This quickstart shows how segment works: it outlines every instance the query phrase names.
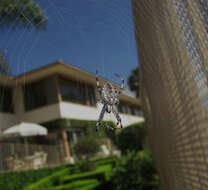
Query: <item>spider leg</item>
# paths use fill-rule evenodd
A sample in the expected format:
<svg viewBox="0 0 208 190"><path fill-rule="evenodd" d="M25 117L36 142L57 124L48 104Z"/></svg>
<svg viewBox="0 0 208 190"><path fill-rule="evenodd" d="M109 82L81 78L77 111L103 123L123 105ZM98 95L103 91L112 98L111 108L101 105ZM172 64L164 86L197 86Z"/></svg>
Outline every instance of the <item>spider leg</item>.
<svg viewBox="0 0 208 190"><path fill-rule="evenodd" d="M96 124L96 131L98 131L98 127L100 126L104 116L106 109L106 105L104 105L102 109L98 120Z"/></svg>
<svg viewBox="0 0 208 190"><path fill-rule="evenodd" d="M122 82L119 90L119 95L121 92L124 88L124 79L118 74L114 74L118 77L118 79L119 77Z"/></svg>
<svg viewBox="0 0 208 190"><path fill-rule="evenodd" d="M98 75L98 71L96 69L96 88L99 95L100 96L101 96L101 92L102 92L99 81Z"/></svg>
<svg viewBox="0 0 208 190"><path fill-rule="evenodd" d="M114 105L113 104L112 111L117 120L117 125L121 124L120 125L121 129L122 127L121 118L120 118L117 107L118 106Z"/></svg>

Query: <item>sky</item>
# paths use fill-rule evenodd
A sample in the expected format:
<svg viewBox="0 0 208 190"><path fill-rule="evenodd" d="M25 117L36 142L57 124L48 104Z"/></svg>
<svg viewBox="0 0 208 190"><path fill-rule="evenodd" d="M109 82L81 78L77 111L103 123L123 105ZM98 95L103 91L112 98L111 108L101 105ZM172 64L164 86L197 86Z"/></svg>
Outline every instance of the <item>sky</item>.
<svg viewBox="0 0 208 190"><path fill-rule="evenodd" d="M24 28L14 28L11 24L0 30L0 47L6 54L11 65L12 74L16 76L29 71L51 64L57 60L61 60L67 63L85 70L91 73L95 73L96 69L99 71L100 76L115 82L120 82L113 73L119 73L126 81L132 70L138 66L138 62L137 46L135 38L131 0L47 0L43 1L39 0L35 0L45 11L48 21L46 30L36 31L30 27L32 23L28 23L28 27Z"/></svg>

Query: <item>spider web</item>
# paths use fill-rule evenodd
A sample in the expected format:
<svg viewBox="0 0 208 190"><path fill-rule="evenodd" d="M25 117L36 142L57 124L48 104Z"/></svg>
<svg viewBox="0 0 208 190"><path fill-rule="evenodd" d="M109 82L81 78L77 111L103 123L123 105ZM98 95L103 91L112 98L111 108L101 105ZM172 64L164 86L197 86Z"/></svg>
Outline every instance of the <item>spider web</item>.
<svg viewBox="0 0 208 190"><path fill-rule="evenodd" d="M49 63L49 62L37 66L33 65L31 69L30 65L31 55L37 51L37 47L42 42L40 41L42 34L47 36L47 32L39 30L35 32L31 18L28 17L20 10L22 16L24 16L27 21L25 27L19 28L16 24L20 16L15 19L12 24L6 25L1 31L3 40L0 47L8 58L8 62L10 63L12 70L12 74L16 73L20 74L25 73L29 70L36 69ZM133 29L132 12L128 9L124 9L119 6L120 0L115 0L108 2L107 1L102 4L103 7L101 13L92 8L97 6L98 2L93 0L89 0L88 4L89 4L94 12L94 17L91 18L95 28L97 24L97 26L104 25L107 32L113 29L108 26L114 22L118 25L118 35L123 38L119 38L124 41L128 41L127 49L130 49L130 36L128 32ZM46 0L43 4L43 2L39 0L33 1L37 3L42 7L45 12L49 22L49 27L51 23L59 27L64 27L66 31L66 39L68 39L66 43L70 43L71 30L76 30L78 33L84 44L89 42L88 38L89 32L88 33L89 28L87 24L80 24L80 15L75 14L75 11L73 6L66 7L56 1ZM103 46L100 42L99 62L93 62L94 68L96 69L98 68L101 75L102 76L109 79L110 75L111 80L115 81L119 83L118 79L114 77L114 73L119 71L114 67L114 71L109 71L106 65L110 59L106 56L106 52ZM48 46L56 52L56 44L50 41L47 41ZM108 17L112 19L106 19L100 20L96 18L100 14L104 17ZM127 60L131 61L130 60L130 51L126 51ZM76 66L80 67L86 70L82 63L78 63ZM0 99L3 100L5 94L3 91L0 95ZM6 20L1 20L0 26L6 24ZM72 52L69 56L73 59L75 59ZM79 82L79 77L74 77ZM112 121L115 116L111 116ZM51 30L50 27L45 30ZM70 22L69 22L67 18L70 18ZM71 65L75 64L70 62ZM64 60L64 54L62 59ZM137 66L135 62L135 67ZM70 1L71 3L74 1ZM2 120L6 120L6 118ZM121 17L123 20L122 22Z"/></svg>

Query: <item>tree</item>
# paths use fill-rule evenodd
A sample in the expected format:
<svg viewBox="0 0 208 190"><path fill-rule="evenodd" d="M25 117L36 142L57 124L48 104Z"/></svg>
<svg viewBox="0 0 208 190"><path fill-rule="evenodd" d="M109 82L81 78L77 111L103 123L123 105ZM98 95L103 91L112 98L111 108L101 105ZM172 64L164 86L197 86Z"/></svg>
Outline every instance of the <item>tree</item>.
<svg viewBox="0 0 208 190"><path fill-rule="evenodd" d="M128 155L123 156L117 161L115 166L113 169L111 179L113 186L112 190L113 189L118 190L128 190L126 189L133 190L158 190L160 189L159 184L159 180L156 169L153 162L151 154L148 149L144 149L144 150L139 152L131 151L126 154Z"/></svg>
<svg viewBox="0 0 208 190"><path fill-rule="evenodd" d="M10 73L10 66L7 58L5 53L3 52L5 51L0 50L0 74L7 75L11 74Z"/></svg>
<svg viewBox="0 0 208 190"><path fill-rule="evenodd" d="M128 151L139 151L143 149L145 145L146 133L145 123L136 123L122 129L118 134L117 132L116 139L115 144L116 144L118 148L122 153L123 154L127 154Z"/></svg>
<svg viewBox="0 0 208 190"><path fill-rule="evenodd" d="M133 69L130 76L128 78L128 84L130 88L130 90L136 92L136 96L139 97L140 92L138 91L140 91L139 87L140 81L140 68L138 67L134 69Z"/></svg>
<svg viewBox="0 0 208 190"><path fill-rule="evenodd" d="M79 140L74 146L74 151L76 155L79 159L84 159L88 160L88 159L96 154L99 150L99 145L97 139L93 136L88 136L84 138Z"/></svg>
<svg viewBox="0 0 208 190"><path fill-rule="evenodd" d="M20 26L27 27L28 24L31 24L28 26L32 27L32 26L36 29L45 29L46 25L47 19L43 10L39 5L31 0L1 0L0 3L0 27L6 27L10 24L14 24L14 26ZM0 74L7 75L11 74L10 71L10 67L9 62L6 56L5 52L4 52L0 50Z"/></svg>
<svg viewBox="0 0 208 190"><path fill-rule="evenodd" d="M43 10L37 3L33 2L33 0L1 0L0 3L0 23L1 23L0 27L6 26L13 23L16 25L21 25L25 26L29 23L37 29L42 29L46 27L46 23L47 19Z"/></svg>

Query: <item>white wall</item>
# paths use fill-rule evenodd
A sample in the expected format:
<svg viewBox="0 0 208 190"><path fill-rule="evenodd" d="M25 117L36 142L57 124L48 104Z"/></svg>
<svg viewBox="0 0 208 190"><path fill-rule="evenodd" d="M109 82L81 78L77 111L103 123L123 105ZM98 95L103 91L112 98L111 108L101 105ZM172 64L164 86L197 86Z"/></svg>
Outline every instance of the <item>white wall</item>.
<svg viewBox="0 0 208 190"><path fill-rule="evenodd" d="M60 105L61 117L64 118L76 119L91 120L98 120L100 112L102 108L102 104L98 104L98 107L92 107L86 106L79 104L75 104L66 102L62 102ZM137 122L141 122L145 120L144 119L143 117L128 115L124 114L120 114L122 121L123 126L126 126ZM103 120L111 120L116 122L116 119L112 113L110 114L108 114L106 113Z"/></svg>
<svg viewBox="0 0 208 190"><path fill-rule="evenodd" d="M85 106L83 105L65 102L63 102L59 104L55 104L46 106L22 113L14 114L8 114L0 113L0 132L3 129L7 128L18 123L19 122L24 121L37 123L41 123L54 120L56 119L65 118L74 119L89 120L93 120L97 121L99 117L101 109L102 109L102 104L98 104L98 106L96 107ZM122 123L124 127L131 124L144 121L144 117L132 116L133 115L120 114L122 121ZM115 121L116 123L116 119L112 113L108 114L106 113L103 120L108 120Z"/></svg>

